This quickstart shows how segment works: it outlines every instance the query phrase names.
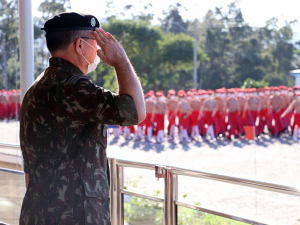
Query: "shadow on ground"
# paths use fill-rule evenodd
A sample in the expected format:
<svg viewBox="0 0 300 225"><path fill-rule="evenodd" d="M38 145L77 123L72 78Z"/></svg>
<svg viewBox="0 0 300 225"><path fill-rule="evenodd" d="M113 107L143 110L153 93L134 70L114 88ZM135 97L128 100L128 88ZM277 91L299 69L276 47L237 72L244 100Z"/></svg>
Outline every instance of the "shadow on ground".
<svg viewBox="0 0 300 225"><path fill-rule="evenodd" d="M122 137L118 138L114 138L108 143L111 145L119 145L120 147L129 146L133 149L137 149L142 150L147 152L150 151L154 151L160 153L168 149L173 149L171 150L180 149L184 151L188 151L196 147L201 148L210 148L217 151L219 147L232 146L240 148L243 148L254 143L255 142L257 146L268 148L271 145L277 142L287 145L292 145L294 142L290 134L285 133L278 137L274 137L269 134L263 134L258 138L254 140L246 140L242 137L233 140L229 140L225 137L218 138L216 141L193 141L189 143L185 142L180 143L178 140L172 141L167 140L160 144L154 141L151 143L143 140L139 141L131 140L126 140Z"/></svg>

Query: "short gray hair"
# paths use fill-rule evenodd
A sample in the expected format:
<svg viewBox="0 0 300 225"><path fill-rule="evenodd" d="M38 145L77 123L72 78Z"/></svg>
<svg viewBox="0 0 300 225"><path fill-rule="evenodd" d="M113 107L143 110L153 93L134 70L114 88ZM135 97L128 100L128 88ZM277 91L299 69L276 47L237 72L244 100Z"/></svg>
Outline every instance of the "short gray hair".
<svg viewBox="0 0 300 225"><path fill-rule="evenodd" d="M50 53L54 53L55 51L62 50L67 50L67 49L70 45L72 42L81 37L89 37L92 31L88 30L77 30L73 31L50 31L46 32L46 39L47 47L50 52Z"/></svg>

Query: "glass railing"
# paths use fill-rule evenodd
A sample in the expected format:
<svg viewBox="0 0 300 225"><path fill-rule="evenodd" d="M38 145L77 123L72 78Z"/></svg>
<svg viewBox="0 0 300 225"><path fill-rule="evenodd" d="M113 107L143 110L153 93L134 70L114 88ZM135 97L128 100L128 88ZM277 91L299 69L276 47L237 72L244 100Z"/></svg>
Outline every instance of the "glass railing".
<svg viewBox="0 0 300 225"><path fill-rule="evenodd" d="M173 225L217 225L222 224L231 225L254 224L299 224L300 212L300 192L298 188L235 177L228 176L168 166L109 158L111 177L110 193L111 205L111 219L112 225L150 225L154 224ZM9 224L18 224L18 220L22 201L25 191L24 177L22 171L0 168L0 221ZM146 171L145 176L149 184L146 188L150 186L152 181L156 179L156 188L162 190L152 194L147 190L143 191L133 182L126 182L126 172L138 174L139 170ZM0 148L19 149L18 145L0 144ZM148 176L147 172L152 173L152 177Z"/></svg>
<svg viewBox="0 0 300 225"><path fill-rule="evenodd" d="M22 202L25 192L25 186L24 173L21 171L8 169L0 168L0 223L6 223L12 225L19 224L19 219Z"/></svg>

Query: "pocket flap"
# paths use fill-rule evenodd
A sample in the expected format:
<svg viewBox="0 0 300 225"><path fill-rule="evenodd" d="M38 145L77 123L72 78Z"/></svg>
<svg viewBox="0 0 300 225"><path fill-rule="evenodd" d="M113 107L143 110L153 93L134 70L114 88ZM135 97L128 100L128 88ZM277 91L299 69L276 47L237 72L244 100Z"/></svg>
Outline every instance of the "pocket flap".
<svg viewBox="0 0 300 225"><path fill-rule="evenodd" d="M103 198L109 198L109 189L108 182L104 179L102 180L83 180L83 183L85 195L86 197Z"/></svg>
<svg viewBox="0 0 300 225"><path fill-rule="evenodd" d="M107 125L103 124L96 124L98 125L94 125L91 131L89 136L93 139L100 143L106 150L107 144Z"/></svg>

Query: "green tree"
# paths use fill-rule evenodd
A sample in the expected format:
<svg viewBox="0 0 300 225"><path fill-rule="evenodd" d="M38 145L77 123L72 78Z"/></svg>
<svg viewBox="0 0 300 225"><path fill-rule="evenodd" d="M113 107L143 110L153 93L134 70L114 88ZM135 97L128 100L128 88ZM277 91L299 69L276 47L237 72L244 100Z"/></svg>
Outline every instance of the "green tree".
<svg viewBox="0 0 300 225"><path fill-rule="evenodd" d="M16 0L6 1L8 0L0 0L0 47L1 51L0 58L0 80L3 82L0 82L0 89L5 88L6 90L15 88L19 87L19 83L20 82L16 83L16 76L19 76L19 71L18 48L18 1Z"/></svg>

